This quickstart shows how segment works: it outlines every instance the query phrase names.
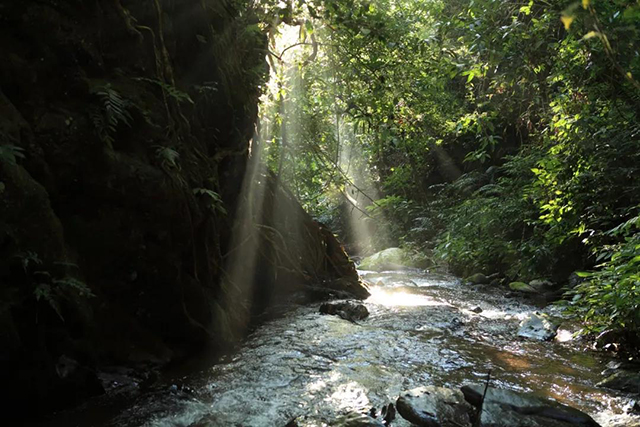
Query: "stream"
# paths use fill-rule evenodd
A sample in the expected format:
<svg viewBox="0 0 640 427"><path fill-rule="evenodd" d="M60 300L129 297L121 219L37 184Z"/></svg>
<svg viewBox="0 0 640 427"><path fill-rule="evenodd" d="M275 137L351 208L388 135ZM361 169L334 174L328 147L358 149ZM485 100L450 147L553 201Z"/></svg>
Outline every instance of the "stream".
<svg viewBox="0 0 640 427"><path fill-rule="evenodd" d="M529 392L572 406L589 414L604 427L640 426L640 417L626 413L632 397L596 387L609 360L606 355L583 350L584 343L572 341L571 333L579 325L562 324L555 340L548 343L517 338L518 323L530 313L540 311L559 317L559 311L555 307L541 308L503 295L505 290L464 284L452 277L415 270L388 272L360 272L364 280L376 284L371 287L372 295L365 303L370 312L368 319L354 323L336 316L319 314L317 305L287 307L282 315L265 323L251 334L236 353L220 361L200 360L164 376L152 387L144 392L128 394L126 399L104 399L86 404L78 410L60 416L50 425L169 426L283 426L296 417L301 425L325 425L348 411L367 411L395 401L402 391L425 385L456 387L471 383L483 383L491 369L491 386ZM399 416L391 425L403 427L411 425Z"/></svg>

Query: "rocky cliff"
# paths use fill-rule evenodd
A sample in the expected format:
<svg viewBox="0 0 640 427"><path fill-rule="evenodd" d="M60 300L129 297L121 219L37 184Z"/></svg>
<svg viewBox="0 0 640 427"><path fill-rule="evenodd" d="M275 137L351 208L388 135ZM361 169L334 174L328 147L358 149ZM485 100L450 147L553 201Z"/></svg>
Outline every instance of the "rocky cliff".
<svg viewBox="0 0 640 427"><path fill-rule="evenodd" d="M105 365L161 366L211 343L220 348L243 335L255 315L285 293L322 288L366 297L354 268L331 233L308 217L275 178L263 174L261 211L242 207L255 196L247 193L249 142L254 130L260 86L267 76L266 40L254 14L241 2L207 0L89 1L73 0L6 1L0 4L0 212L0 361L4 387L11 390L16 408L27 401L32 410L41 411L72 404L103 390L93 372ZM244 245L251 241L251 268L243 268ZM246 238L238 239L239 232L250 227Z"/></svg>

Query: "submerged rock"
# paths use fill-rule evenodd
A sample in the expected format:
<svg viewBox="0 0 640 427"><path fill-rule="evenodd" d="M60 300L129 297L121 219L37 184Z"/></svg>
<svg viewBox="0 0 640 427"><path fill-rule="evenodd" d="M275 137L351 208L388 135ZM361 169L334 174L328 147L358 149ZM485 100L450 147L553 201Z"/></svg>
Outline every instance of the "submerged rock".
<svg viewBox="0 0 640 427"><path fill-rule="evenodd" d="M558 325L553 324L552 322L543 316L537 313L532 313L519 324L518 336L526 338L544 341L550 340L556 336Z"/></svg>
<svg viewBox="0 0 640 427"><path fill-rule="evenodd" d="M600 427L590 416L574 408L549 400L528 394L501 389L489 388L483 402L482 400L484 386L480 385L463 386L461 390L467 402L477 407L482 403L481 426L486 427L567 427L571 426L594 427Z"/></svg>
<svg viewBox="0 0 640 427"><path fill-rule="evenodd" d="M476 273L466 278L465 280L473 284L485 284L489 283L489 280L487 276L482 273Z"/></svg>
<svg viewBox="0 0 640 427"><path fill-rule="evenodd" d="M640 372L634 372L626 370L621 370L616 372L597 384L597 386L627 392L640 394Z"/></svg>
<svg viewBox="0 0 640 427"><path fill-rule="evenodd" d="M369 315L368 309L362 304L349 301L344 301L340 302L330 302L322 304L319 310L321 314L327 314L336 315L342 318L353 322L367 318Z"/></svg>
<svg viewBox="0 0 640 427"><path fill-rule="evenodd" d="M463 394L459 391L440 387L430 386L417 388L403 393L398 399L396 403L397 411L401 416L415 425L422 427L451 427L456 426L467 427L471 427L471 423L470 414L473 412L471 406L466 402Z"/></svg>

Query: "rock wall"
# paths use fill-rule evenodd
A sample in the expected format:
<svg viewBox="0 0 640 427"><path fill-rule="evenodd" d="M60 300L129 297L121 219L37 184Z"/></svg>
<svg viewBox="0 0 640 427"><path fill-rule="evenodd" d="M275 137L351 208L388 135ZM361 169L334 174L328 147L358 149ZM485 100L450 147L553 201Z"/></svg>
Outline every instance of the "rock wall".
<svg viewBox="0 0 640 427"><path fill-rule="evenodd" d="M267 76L266 41L252 12L237 2L206 0L173 0L51 1L7 1L0 4L0 206L0 372L15 409L25 403L33 413L72 404L102 390L93 373L98 366L115 365L160 366L184 356L211 342L221 347L242 335L255 314L268 305L263 298L247 298L229 276L235 217L241 214L240 203L261 83ZM288 199L286 211L299 214L302 230L312 230L306 246L312 249L295 253L287 262L263 249L256 253L258 269L242 277L242 287L257 295L278 295L277 288L287 292L329 283L334 289L365 297L354 268L331 233L312 221L293 200ZM290 227L279 219L280 206L275 203L260 230L261 240ZM248 317L241 326L231 325L238 309ZM320 250L327 256L309 263L309 253ZM287 278L275 271L296 271Z"/></svg>

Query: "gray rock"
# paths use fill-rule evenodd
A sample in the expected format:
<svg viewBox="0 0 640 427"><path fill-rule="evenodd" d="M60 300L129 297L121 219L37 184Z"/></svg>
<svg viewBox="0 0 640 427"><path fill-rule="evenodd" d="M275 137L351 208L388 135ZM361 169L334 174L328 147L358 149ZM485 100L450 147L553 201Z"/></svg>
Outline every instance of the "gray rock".
<svg viewBox="0 0 640 427"><path fill-rule="evenodd" d="M465 402L464 396L460 391L439 387L427 386L417 388L403 393L398 399L396 403L397 411L401 416L415 425L422 427L471 427L471 423L470 414L473 412L471 406Z"/></svg>
<svg viewBox="0 0 640 427"><path fill-rule="evenodd" d="M555 286L554 285L551 281L547 280L537 279L538 280L533 280L529 282L529 286L534 289L541 292L544 291L551 289Z"/></svg>
<svg viewBox="0 0 640 427"><path fill-rule="evenodd" d="M600 427L589 415L578 410L562 404L525 393L518 393L510 390L496 389L490 387L482 404L481 425L487 427L565 427L573 426L590 427ZM472 386L464 386L461 390L468 402L477 407L481 405L484 385L474 385Z"/></svg>
<svg viewBox="0 0 640 427"><path fill-rule="evenodd" d="M598 383L597 386L627 392L640 394L640 372L634 372L626 370L619 370L604 380Z"/></svg>
<svg viewBox="0 0 640 427"><path fill-rule="evenodd" d="M544 316L536 313L532 313L519 324L518 336L526 338L544 341L553 339L555 337L558 326L554 324Z"/></svg>
<svg viewBox="0 0 640 427"><path fill-rule="evenodd" d="M363 304L349 301L343 301L341 302L332 302L324 303L321 305L319 310L321 314L327 314L336 315L342 318L353 322L364 319L369 316L369 311Z"/></svg>
<svg viewBox="0 0 640 427"><path fill-rule="evenodd" d="M341 417L340 417L333 422L330 426L339 427L384 427L383 423L367 415L358 413L350 413L346 415Z"/></svg>
<svg viewBox="0 0 640 427"><path fill-rule="evenodd" d="M489 283L489 280L486 275L485 275L481 273L476 273L466 278L466 282L467 281L473 284L485 284Z"/></svg>
<svg viewBox="0 0 640 427"><path fill-rule="evenodd" d="M479 306L477 306L471 309L471 311L475 313L479 313L478 314L483 312L483 309Z"/></svg>

